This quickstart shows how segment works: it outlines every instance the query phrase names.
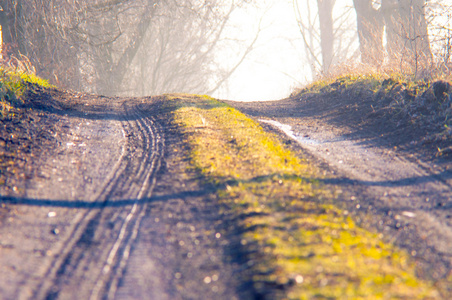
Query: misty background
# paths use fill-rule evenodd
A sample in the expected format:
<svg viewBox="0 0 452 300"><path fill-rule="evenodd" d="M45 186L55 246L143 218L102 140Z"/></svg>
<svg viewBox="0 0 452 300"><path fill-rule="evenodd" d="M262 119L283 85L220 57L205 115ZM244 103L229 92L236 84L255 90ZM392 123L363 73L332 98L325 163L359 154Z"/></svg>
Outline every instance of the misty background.
<svg viewBox="0 0 452 300"><path fill-rule="evenodd" d="M250 101L280 99L288 96L297 88L314 80L344 73L386 71L406 73L419 79L451 72L452 42L452 1L398 0L340 0L171 0L0 0L0 24L2 28L2 63L21 71L33 72L59 87L111 96L144 96L176 92L206 94L223 99Z"/></svg>

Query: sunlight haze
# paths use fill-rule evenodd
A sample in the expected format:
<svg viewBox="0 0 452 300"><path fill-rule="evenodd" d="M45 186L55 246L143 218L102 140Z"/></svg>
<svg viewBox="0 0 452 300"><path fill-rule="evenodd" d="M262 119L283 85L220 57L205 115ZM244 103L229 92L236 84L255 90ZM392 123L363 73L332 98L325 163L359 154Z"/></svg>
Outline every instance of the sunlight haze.
<svg viewBox="0 0 452 300"><path fill-rule="evenodd" d="M230 22L240 28L240 38L253 39L256 33L259 22L262 17L261 26L262 30L253 51L249 55L247 59L243 62L225 85L214 96L218 98L245 101L270 100L280 99L288 96L294 88L305 82L310 77L309 70L304 66L302 52L298 50L302 47L299 33L291 1L282 1L272 0L260 5L259 9L250 9L246 12L237 13Z"/></svg>

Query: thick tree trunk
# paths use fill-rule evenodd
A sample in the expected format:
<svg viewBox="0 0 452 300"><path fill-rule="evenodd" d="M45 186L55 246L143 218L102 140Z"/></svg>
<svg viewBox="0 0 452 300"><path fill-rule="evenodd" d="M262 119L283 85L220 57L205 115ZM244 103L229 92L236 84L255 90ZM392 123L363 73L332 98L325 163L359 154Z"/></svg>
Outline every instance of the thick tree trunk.
<svg viewBox="0 0 452 300"><path fill-rule="evenodd" d="M383 16L386 28L387 50L389 61L392 62L396 61L400 55L404 47L404 43L402 40L402 17L399 9L398 8L398 0L382 0L382 4L381 9Z"/></svg>
<svg viewBox="0 0 452 300"><path fill-rule="evenodd" d="M334 42L333 21L333 17L332 13L335 0L317 0L319 13L320 32L321 38L322 65L322 70L323 74L328 74L333 64L334 50Z"/></svg>
<svg viewBox="0 0 452 300"><path fill-rule="evenodd" d="M402 66L410 66L416 74L420 69L427 68L430 64L432 60L432 55L428 36L427 23L425 15L425 0L382 0L382 9L386 27L387 45L387 49L390 62L399 64Z"/></svg>
<svg viewBox="0 0 452 300"><path fill-rule="evenodd" d="M19 42L17 36L16 27L16 17L17 9L16 5L12 1L8 0L0 0L1 11L0 12L0 23L2 31L2 37L3 47L7 46L9 53L17 54L19 50Z"/></svg>
<svg viewBox="0 0 452 300"><path fill-rule="evenodd" d="M379 66L383 63L384 59L383 34L384 28L383 19L380 13L380 11L373 8L371 0L354 0L354 5L357 16L357 21L358 33L360 45L361 59L363 63L375 66Z"/></svg>

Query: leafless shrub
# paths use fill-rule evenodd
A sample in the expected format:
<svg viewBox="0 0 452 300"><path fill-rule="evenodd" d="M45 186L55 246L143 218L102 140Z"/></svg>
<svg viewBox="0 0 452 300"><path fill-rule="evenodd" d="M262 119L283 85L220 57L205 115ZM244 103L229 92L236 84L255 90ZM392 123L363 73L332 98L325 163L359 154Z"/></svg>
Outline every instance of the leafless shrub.
<svg viewBox="0 0 452 300"><path fill-rule="evenodd" d="M212 88L212 76L218 82L231 74L222 67L214 57L220 41L224 38L224 31L234 10L250 1L242 0L231 2L224 0L177 0L173 1L151 0L118 0L114 1L96 0L5 0L0 3L7 11L8 18L0 18L0 22L11 27L11 38L16 45L16 56L25 55L35 67L37 74L63 87L100 93L108 95L117 94L139 95L148 94L157 94L176 91L183 92L202 93ZM243 53L247 52L248 45L242 45Z"/></svg>

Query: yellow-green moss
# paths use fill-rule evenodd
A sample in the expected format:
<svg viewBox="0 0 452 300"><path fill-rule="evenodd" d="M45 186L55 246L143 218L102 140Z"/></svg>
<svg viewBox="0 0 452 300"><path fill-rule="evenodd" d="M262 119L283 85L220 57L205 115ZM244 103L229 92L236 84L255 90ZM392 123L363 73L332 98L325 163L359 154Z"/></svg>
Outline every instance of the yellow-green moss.
<svg viewBox="0 0 452 300"><path fill-rule="evenodd" d="M434 299L441 297L431 284L415 277L415 266L409 254L383 242L381 236L358 227L346 213L324 199L333 199L332 193L321 189L317 183L311 179L319 176L314 168L288 151L275 136L265 132L259 125L238 111L218 101L209 98L184 95L173 95L170 102L174 109L175 122L184 129L191 148L191 163L208 179L219 186L217 194L219 201L241 220L239 226L242 230L241 245L250 250L248 257L254 275L252 279L258 291L265 293L268 286L285 286L285 297L293 299Z"/></svg>

